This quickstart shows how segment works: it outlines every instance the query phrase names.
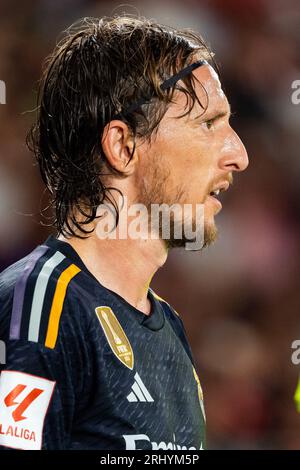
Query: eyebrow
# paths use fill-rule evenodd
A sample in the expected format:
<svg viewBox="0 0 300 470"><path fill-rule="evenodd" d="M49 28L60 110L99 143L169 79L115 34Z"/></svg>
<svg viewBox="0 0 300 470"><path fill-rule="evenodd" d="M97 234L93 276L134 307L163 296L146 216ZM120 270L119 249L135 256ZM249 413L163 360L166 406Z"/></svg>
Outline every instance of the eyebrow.
<svg viewBox="0 0 300 470"><path fill-rule="evenodd" d="M227 100L228 106L228 110L226 111L215 111L215 113L212 111L208 112L208 116L205 116L205 112L193 118L193 120L197 120L202 117L206 119L216 119L216 120L227 116L231 117L233 113L232 112L231 107L229 102ZM207 117L210 115L211 115L211 117Z"/></svg>

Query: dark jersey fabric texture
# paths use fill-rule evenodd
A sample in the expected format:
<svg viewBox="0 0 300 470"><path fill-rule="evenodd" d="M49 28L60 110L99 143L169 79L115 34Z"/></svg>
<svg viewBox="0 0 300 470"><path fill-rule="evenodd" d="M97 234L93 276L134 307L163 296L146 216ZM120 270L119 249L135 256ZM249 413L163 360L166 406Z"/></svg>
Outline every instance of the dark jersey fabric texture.
<svg viewBox="0 0 300 470"><path fill-rule="evenodd" d="M49 381L54 387L44 418L41 433L41 449L147 450L164 449L205 449L205 419L201 387L182 320L172 307L149 288L148 295L152 306L150 315L146 315L131 305L118 294L100 284L87 268L70 244L51 235L43 244L38 246L29 254L0 273L0 338L6 346L6 363L0 366L0 449L11 448L6 442L14 442L13 447L22 449L27 435L26 448L31 448L29 433L25 434L26 422L34 409L33 423L39 419L39 400L43 399L42 389L22 399L26 384L14 383L13 392L1 394L1 384L7 370L20 372ZM8 413L12 413L9 430L6 424ZM113 267L118 270L118 259Z"/></svg>

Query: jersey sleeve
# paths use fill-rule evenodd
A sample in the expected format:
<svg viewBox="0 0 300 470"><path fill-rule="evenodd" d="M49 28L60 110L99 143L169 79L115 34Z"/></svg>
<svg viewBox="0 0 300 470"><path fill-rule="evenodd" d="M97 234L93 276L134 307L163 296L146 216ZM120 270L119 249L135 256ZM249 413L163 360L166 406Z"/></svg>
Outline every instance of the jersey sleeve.
<svg viewBox="0 0 300 470"><path fill-rule="evenodd" d="M85 378L82 371L87 369L89 363L88 343L85 338L84 330L81 319L81 311L80 303L69 289L64 298L59 317L51 317L53 302L44 302L41 311L39 333L36 338L30 337L32 317L25 306L18 337L12 338L14 332L11 321L6 329L2 329L0 336L6 346L6 353L5 364L0 365L0 449L8 449L37 450L42 449L57 450L70 448L71 442L71 432L78 408L79 398L84 394Z"/></svg>
<svg viewBox="0 0 300 470"><path fill-rule="evenodd" d="M74 410L74 393L69 378L68 368L63 357L58 351L47 349L40 344L21 340L13 340L7 342L6 359L6 364L2 367L0 379L0 445L9 448L14 448L26 450L53 449L60 449L67 448L68 444L70 427ZM63 374L64 368L66 373L63 381Z"/></svg>

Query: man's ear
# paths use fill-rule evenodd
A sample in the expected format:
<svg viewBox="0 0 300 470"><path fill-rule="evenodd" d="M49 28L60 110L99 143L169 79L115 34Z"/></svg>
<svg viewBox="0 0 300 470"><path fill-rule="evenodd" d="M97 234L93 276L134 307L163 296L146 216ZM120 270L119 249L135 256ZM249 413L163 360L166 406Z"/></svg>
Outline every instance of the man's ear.
<svg viewBox="0 0 300 470"><path fill-rule="evenodd" d="M112 120L105 126L102 138L102 147L108 162L112 167L125 175L129 175L133 173L138 158L136 149L131 159L130 157L134 147L134 143L132 135L127 125L123 121L117 120Z"/></svg>

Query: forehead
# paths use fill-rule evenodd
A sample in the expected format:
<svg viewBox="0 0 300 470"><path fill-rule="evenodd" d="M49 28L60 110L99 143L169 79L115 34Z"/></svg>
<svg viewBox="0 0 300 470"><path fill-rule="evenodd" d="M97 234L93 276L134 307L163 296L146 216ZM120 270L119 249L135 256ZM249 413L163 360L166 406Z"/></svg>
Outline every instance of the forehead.
<svg viewBox="0 0 300 470"><path fill-rule="evenodd" d="M225 94L222 89L218 75L214 69L209 65L204 65L199 67L192 72L195 78L194 83L194 88L196 95L203 107L203 109L196 100L193 110L191 111L191 115L195 116L203 113L204 109L207 108L205 113L213 111L220 112L228 110L229 104ZM185 94L177 90L174 95L174 103L169 108L166 114L173 115L174 111L179 114L185 113L186 102L186 98ZM182 82L178 82L178 84L182 84Z"/></svg>
<svg viewBox="0 0 300 470"><path fill-rule="evenodd" d="M212 66L208 65L203 66L199 67L193 71L193 74L197 80L195 80L195 90L198 96L203 94L203 85L210 99L218 99L222 100L226 99L225 95L222 89L218 74L215 71Z"/></svg>

